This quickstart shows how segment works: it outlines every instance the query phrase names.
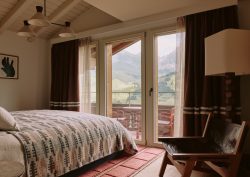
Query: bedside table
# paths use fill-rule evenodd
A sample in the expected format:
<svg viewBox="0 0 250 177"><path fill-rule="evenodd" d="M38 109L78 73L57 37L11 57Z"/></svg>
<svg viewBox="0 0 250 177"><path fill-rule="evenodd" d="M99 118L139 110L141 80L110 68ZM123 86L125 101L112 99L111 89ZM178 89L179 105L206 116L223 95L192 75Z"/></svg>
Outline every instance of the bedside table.
<svg viewBox="0 0 250 177"><path fill-rule="evenodd" d="M21 175L23 175L25 169L24 164L23 166L20 162L10 161L0 161L0 177L21 177Z"/></svg>

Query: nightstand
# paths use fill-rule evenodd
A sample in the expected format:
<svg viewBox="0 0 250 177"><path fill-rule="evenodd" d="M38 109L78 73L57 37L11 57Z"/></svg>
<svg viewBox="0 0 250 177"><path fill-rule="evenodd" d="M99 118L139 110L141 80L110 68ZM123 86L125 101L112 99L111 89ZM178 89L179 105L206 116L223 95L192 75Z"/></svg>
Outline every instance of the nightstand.
<svg viewBox="0 0 250 177"><path fill-rule="evenodd" d="M13 161L0 161L0 177L21 177L23 174L25 169L24 165L19 162Z"/></svg>

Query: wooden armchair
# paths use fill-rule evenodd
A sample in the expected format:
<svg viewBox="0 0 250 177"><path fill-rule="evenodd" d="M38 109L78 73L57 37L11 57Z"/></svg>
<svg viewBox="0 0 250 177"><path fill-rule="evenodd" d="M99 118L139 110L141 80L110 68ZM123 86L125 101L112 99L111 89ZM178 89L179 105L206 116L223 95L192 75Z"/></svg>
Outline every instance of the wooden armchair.
<svg viewBox="0 0 250 177"><path fill-rule="evenodd" d="M237 173L241 158L243 145L246 138L247 130L246 122L244 122L240 125L228 122L217 118L213 118L209 115L204 132L202 137L184 137L176 138L172 137L164 138L159 138L159 141L162 142L166 151L162 164L159 176L163 177L167 164L174 165L177 169L182 175L182 177L190 177L193 169L200 170L204 170L204 162L208 166L213 170L223 177L237 177Z"/></svg>

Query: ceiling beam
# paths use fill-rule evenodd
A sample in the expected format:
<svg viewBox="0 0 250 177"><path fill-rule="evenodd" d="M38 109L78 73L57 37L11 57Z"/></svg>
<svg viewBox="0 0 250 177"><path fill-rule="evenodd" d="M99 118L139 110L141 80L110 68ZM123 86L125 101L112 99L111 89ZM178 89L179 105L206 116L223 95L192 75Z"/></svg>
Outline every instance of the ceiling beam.
<svg viewBox="0 0 250 177"><path fill-rule="evenodd" d="M55 10L48 16L49 21L56 23L57 19L58 20L70 11L74 7L80 2L83 0L67 0L65 1ZM43 28L39 27L38 27L34 29L35 33L41 33Z"/></svg>
<svg viewBox="0 0 250 177"><path fill-rule="evenodd" d="M69 11L76 5L83 0L67 0L59 6L48 18L49 18L49 20L53 21L57 21L59 19Z"/></svg>
<svg viewBox="0 0 250 177"><path fill-rule="evenodd" d="M31 4L32 3L35 1L31 0L19 0L14 6L3 18L0 23L0 32L2 32L7 29L14 23L18 16L20 16Z"/></svg>

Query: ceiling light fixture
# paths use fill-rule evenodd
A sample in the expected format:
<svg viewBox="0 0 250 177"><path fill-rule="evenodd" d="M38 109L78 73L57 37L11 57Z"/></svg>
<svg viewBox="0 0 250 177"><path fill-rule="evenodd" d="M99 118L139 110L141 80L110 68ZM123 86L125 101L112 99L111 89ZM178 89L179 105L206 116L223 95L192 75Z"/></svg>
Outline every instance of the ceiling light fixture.
<svg viewBox="0 0 250 177"><path fill-rule="evenodd" d="M24 20L24 25L17 33L17 35L24 37L30 38L31 37L35 37L35 33L33 31L30 27L30 25L27 20Z"/></svg>
<svg viewBox="0 0 250 177"><path fill-rule="evenodd" d="M60 24L54 23L49 21L48 17L46 15L46 0L44 0L44 14L43 11L43 7L41 6L36 6L36 11L37 11L31 19L27 21L26 19L24 22L24 26L16 33L20 36L27 37L35 37L35 34L30 27L30 25L40 27L46 27L50 25L51 24L61 26L64 28L57 34L61 37L72 37L75 35L73 31L70 26L70 22L65 22L65 24Z"/></svg>
<svg viewBox="0 0 250 177"><path fill-rule="evenodd" d="M63 28L62 29L59 33L59 36L62 37L73 37L74 35L74 33L70 26L70 22L65 22L65 27Z"/></svg>
<svg viewBox="0 0 250 177"><path fill-rule="evenodd" d="M43 7L41 6L36 6L37 13L29 20L28 21L29 24L34 26L45 27L50 25L50 23L46 15L46 11L45 9L44 14L42 13L43 9Z"/></svg>

